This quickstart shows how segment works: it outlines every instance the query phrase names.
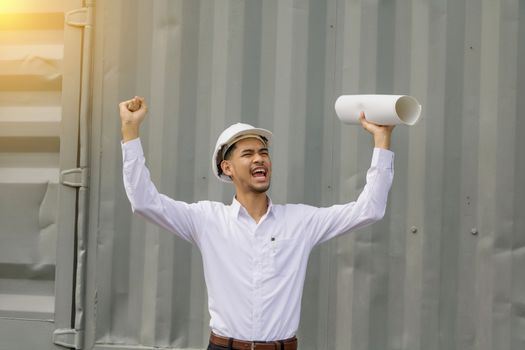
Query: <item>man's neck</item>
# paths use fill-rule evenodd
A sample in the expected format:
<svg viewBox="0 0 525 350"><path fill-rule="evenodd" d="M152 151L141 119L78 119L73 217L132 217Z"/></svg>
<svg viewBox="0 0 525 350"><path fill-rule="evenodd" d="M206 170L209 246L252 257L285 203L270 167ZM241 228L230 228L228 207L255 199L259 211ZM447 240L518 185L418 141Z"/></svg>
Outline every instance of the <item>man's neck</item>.
<svg viewBox="0 0 525 350"><path fill-rule="evenodd" d="M260 220L266 213L268 208L269 201L266 193L253 193L241 194L237 193L236 196L237 201L245 208L250 216L254 219L257 224Z"/></svg>

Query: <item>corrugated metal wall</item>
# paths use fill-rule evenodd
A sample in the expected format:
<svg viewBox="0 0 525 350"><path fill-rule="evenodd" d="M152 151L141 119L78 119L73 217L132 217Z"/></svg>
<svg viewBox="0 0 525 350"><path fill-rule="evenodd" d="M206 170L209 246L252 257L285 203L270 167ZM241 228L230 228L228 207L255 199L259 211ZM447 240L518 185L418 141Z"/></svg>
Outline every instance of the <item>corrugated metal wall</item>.
<svg viewBox="0 0 525 350"><path fill-rule="evenodd" d="M51 318L54 308L53 291L56 236L56 207L59 160L61 108L60 104L63 48L63 16L61 4L53 4L45 9L35 7L11 6L7 9L0 7L0 158L1 217L0 272L2 302L0 316L28 316L34 318ZM32 298L39 298L38 307Z"/></svg>
<svg viewBox="0 0 525 350"><path fill-rule="evenodd" d="M210 174L210 155L218 133L232 122L245 121L275 131L273 151L274 176L271 193L274 202L302 202L320 206L354 199L362 188L371 153L371 139L360 127L342 126L335 116L332 104L341 93L409 93L423 103L424 115L418 126L395 128L393 148L396 153L396 175L385 220L373 226L324 244L312 253L304 294L300 339L301 349L462 349L525 349L525 185L525 158L519 146L525 123L519 112L525 109L525 3L518 0L414 0L410 1L308 0L204 0L98 1L92 138L93 156L89 253L87 345L99 349L137 345L180 348L203 348L208 334L206 297L199 252L184 242L132 215L122 186L117 103L134 95L146 95L151 109L141 133L153 179L162 192L184 201L208 199L231 202L232 188L217 182Z"/></svg>
<svg viewBox="0 0 525 350"><path fill-rule="evenodd" d="M55 334L55 330L74 328L76 255L79 239L76 218L78 212L77 189L61 185L61 172L77 167L79 132L79 111L82 41L82 30L65 25L67 12L83 5L81 0L19 0L15 1L0 1L0 349L58 349L54 342L63 340L62 335ZM85 288L78 277L79 289Z"/></svg>

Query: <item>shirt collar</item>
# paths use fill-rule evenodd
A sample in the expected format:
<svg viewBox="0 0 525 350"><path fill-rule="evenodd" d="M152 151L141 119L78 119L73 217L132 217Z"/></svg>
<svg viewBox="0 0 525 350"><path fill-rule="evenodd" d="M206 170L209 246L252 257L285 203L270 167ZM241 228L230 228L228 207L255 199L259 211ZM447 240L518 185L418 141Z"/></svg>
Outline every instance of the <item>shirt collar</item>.
<svg viewBox="0 0 525 350"><path fill-rule="evenodd" d="M234 196L230 207L231 209L231 213L234 218L238 218L240 213L241 213L241 210L248 215L246 210L241 204ZM270 214L274 215L274 209L273 204L271 198L267 195L268 201L268 209L266 215L269 216Z"/></svg>

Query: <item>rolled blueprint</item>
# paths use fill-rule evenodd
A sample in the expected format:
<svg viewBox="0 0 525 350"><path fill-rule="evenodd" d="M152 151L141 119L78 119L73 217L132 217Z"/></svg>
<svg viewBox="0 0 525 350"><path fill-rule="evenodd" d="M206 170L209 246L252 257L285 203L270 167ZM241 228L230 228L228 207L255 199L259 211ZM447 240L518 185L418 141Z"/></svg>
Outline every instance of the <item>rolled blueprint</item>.
<svg viewBox="0 0 525 350"><path fill-rule="evenodd" d="M395 125L399 124L414 125L420 117L422 107L414 97L405 95L342 95L336 100L335 105L336 114L342 122L350 124L359 124L359 115L361 111L364 111L367 120L380 125Z"/></svg>

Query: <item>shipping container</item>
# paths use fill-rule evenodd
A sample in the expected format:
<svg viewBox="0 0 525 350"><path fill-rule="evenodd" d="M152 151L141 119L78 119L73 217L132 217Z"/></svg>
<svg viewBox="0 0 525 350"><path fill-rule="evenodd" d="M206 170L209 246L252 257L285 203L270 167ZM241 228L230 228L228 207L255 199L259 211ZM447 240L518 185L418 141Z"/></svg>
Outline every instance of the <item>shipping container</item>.
<svg viewBox="0 0 525 350"><path fill-rule="evenodd" d="M422 119L414 126L397 126L394 131L395 176L385 217L378 223L322 244L311 253L306 279L298 334L300 350L419 350L521 350L525 348L525 190L525 157L519 145L525 122L525 39L525 4L519 0L263 0L16 0L0 0L0 349L205 349L209 335L207 297L200 252L188 243L132 214L123 186L118 103L137 95L146 96L150 112L140 132L148 166L159 191L188 203L206 199L231 203L233 187L218 182L211 173L210 160L219 132L238 120L272 130L273 180L270 195L274 203L301 203L323 206L354 200L363 187L372 151L371 137L358 126L343 125L335 116L334 101L342 94L410 94L423 104Z"/></svg>

